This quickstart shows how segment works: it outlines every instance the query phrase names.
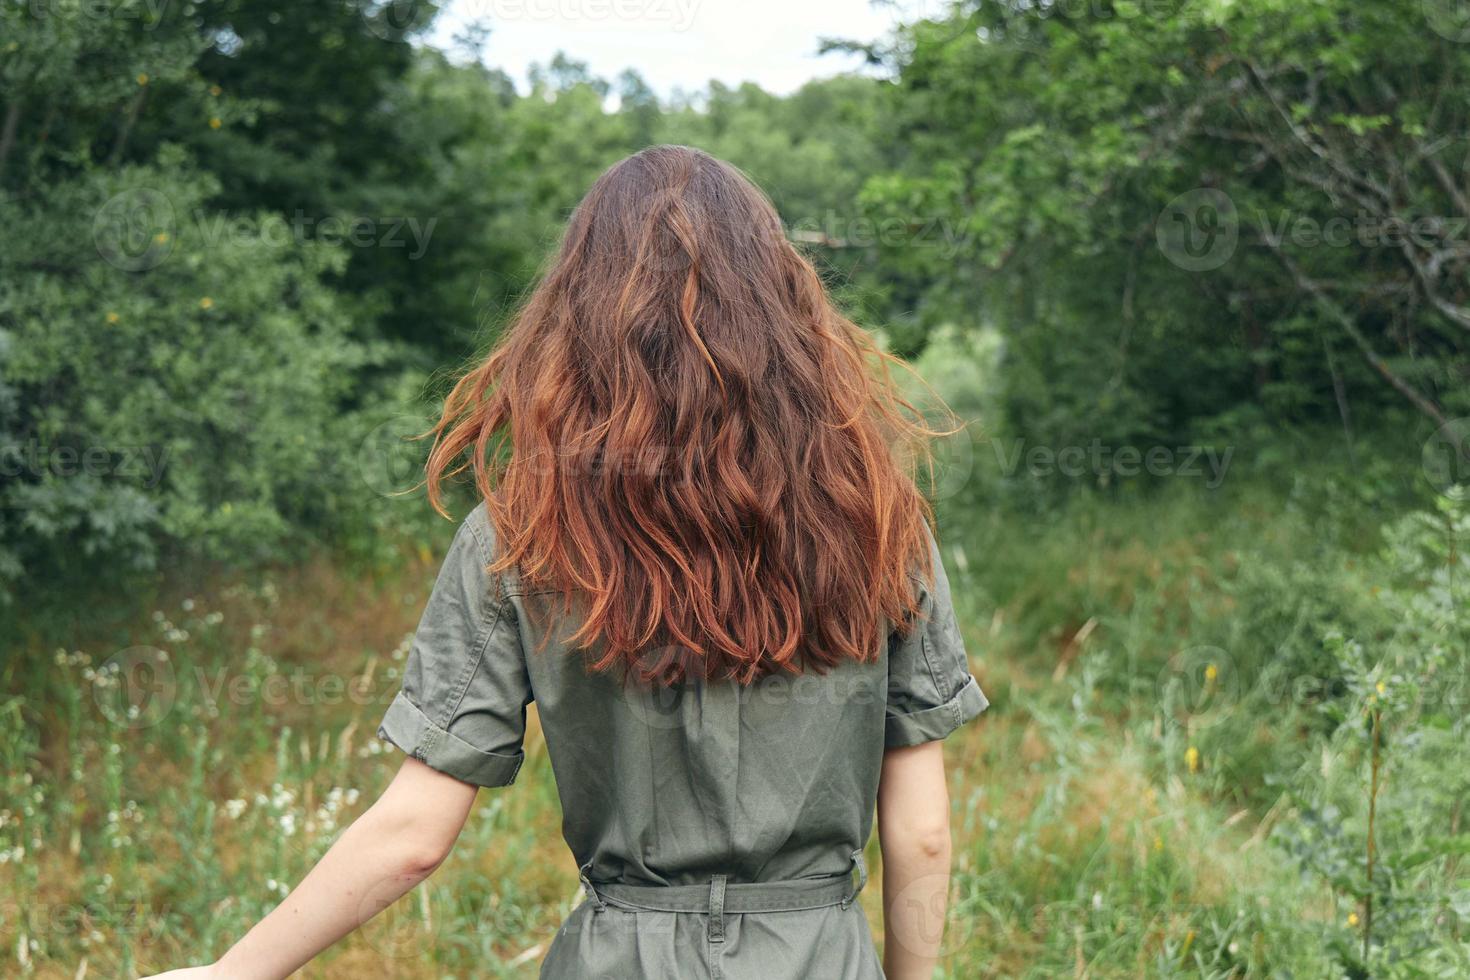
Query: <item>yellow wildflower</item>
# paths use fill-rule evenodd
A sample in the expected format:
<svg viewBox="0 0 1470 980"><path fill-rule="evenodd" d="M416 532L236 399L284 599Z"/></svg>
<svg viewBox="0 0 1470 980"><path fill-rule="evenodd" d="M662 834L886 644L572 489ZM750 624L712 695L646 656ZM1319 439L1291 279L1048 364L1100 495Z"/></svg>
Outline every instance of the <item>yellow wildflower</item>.
<svg viewBox="0 0 1470 980"><path fill-rule="evenodd" d="M213 299L207 296L201 299L199 304L201 309L207 310L213 307Z"/></svg>
<svg viewBox="0 0 1470 980"><path fill-rule="evenodd" d="M209 121L209 125L211 129L219 129L222 125L222 120L218 117L211 117Z"/></svg>
<svg viewBox="0 0 1470 980"><path fill-rule="evenodd" d="M170 235L166 232L157 232L153 239L155 243L160 245L165 244L169 241Z"/></svg>
<svg viewBox="0 0 1470 980"><path fill-rule="evenodd" d="M1350 927L1355 927L1359 925L1359 915L1355 912L1351 912L1347 918L1347 922Z"/></svg>
<svg viewBox="0 0 1470 980"><path fill-rule="evenodd" d="M1379 695L1386 695L1386 683L1383 681L1379 681L1376 686L1376 689Z"/></svg>
<svg viewBox="0 0 1470 980"><path fill-rule="evenodd" d="M119 314L113 311L109 311L106 315L106 322L110 325L118 323L120 319Z"/></svg>
<svg viewBox="0 0 1470 980"><path fill-rule="evenodd" d="M145 73L139 73L136 77L137 84L140 86L146 86L149 81L149 76Z"/></svg>
<svg viewBox="0 0 1470 980"><path fill-rule="evenodd" d="M209 90L210 95L217 97L221 94L222 90L218 85L212 85Z"/></svg>
<svg viewBox="0 0 1470 980"><path fill-rule="evenodd" d="M1207 665L1205 672L1205 677L1208 682L1213 683L1218 679L1218 669L1216 665L1212 663Z"/></svg>
<svg viewBox="0 0 1470 980"><path fill-rule="evenodd" d="M1200 754L1198 748L1190 745L1185 754L1185 758L1188 769L1190 773L1198 773L1200 766Z"/></svg>

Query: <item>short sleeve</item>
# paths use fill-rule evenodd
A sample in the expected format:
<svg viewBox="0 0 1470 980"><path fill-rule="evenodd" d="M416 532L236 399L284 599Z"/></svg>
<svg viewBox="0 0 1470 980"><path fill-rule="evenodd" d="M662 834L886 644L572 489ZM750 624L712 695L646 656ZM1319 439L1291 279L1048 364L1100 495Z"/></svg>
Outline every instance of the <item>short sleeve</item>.
<svg viewBox="0 0 1470 980"><path fill-rule="evenodd" d="M888 689L885 725L885 748L911 746L942 739L987 709L989 703L969 669L968 659L955 614L949 584L935 540L929 537L934 575L933 585L918 579L920 613L908 634L892 633L889 644Z"/></svg>
<svg viewBox="0 0 1470 980"><path fill-rule="evenodd" d="M463 782L486 787L511 785L524 759L522 745L531 690L513 601L500 582L487 572L493 557L492 532L482 504L461 526L449 550L412 641L401 688L390 705L377 734L416 759Z"/></svg>

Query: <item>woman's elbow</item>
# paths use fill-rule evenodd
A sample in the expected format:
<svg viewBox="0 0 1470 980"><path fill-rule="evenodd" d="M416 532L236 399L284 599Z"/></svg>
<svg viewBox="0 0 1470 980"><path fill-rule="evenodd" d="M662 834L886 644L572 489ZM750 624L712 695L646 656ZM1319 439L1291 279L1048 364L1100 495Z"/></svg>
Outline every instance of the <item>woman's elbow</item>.
<svg viewBox="0 0 1470 980"><path fill-rule="evenodd" d="M952 855L952 839L948 822L930 821L901 827L892 827L881 833L881 846L886 856L895 856L932 865L948 865Z"/></svg>
<svg viewBox="0 0 1470 980"><path fill-rule="evenodd" d="M952 855L952 839L948 822L920 828L913 836L913 847L916 854L927 861L948 864Z"/></svg>
<svg viewBox="0 0 1470 980"><path fill-rule="evenodd" d="M396 863L401 874L419 880L426 879L436 871L448 857L452 849L452 841L447 844L430 840L410 839L398 842L396 849Z"/></svg>
<svg viewBox="0 0 1470 980"><path fill-rule="evenodd" d="M365 845L378 853L380 862L391 876L417 880L427 879L448 858L454 843L454 836L443 832L439 827L419 821L387 817L370 812L351 829L360 835Z"/></svg>

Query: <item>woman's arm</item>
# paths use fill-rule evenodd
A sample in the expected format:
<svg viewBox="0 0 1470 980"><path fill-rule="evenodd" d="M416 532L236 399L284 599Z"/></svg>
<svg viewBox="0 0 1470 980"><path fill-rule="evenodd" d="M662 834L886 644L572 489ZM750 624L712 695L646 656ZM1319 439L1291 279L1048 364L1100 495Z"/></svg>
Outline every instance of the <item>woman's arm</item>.
<svg viewBox="0 0 1470 980"><path fill-rule="evenodd" d="M343 834L291 894L212 966L162 974L168 978L227 978L231 980L282 980L428 877L448 855L468 816L478 788L436 771L411 758L405 761L384 794Z"/></svg>
<svg viewBox="0 0 1470 980"><path fill-rule="evenodd" d="M885 752L877 804L882 865L885 938L884 971L889 980L927 980L933 975L946 922L951 853L949 806L941 742L931 741L916 746L890 749Z"/></svg>

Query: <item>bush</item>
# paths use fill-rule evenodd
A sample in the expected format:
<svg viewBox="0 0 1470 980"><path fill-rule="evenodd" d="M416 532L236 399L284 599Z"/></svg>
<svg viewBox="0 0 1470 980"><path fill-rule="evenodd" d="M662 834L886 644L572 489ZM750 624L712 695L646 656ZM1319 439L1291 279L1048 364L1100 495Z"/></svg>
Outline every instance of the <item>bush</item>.
<svg viewBox="0 0 1470 980"><path fill-rule="evenodd" d="M192 171L181 152L168 152L159 165L99 172L0 205L10 242L0 259L0 402L8 406L0 423L0 507L8 516L0 530L0 594L27 577L103 565L150 568L165 547L216 558L255 559L282 554L299 527L323 524L364 486L354 478L354 373L383 353L347 336L353 314L346 300L323 283L343 266L343 250L295 238L284 224L265 216L224 223L204 218L203 203L216 189L211 180Z"/></svg>

